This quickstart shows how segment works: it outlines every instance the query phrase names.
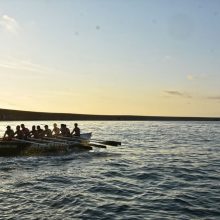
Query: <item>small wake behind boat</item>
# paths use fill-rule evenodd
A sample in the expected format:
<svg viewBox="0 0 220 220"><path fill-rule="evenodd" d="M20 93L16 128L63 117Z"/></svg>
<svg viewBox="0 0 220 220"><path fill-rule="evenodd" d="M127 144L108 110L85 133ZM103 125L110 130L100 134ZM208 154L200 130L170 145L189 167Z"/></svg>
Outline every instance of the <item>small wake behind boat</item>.
<svg viewBox="0 0 220 220"><path fill-rule="evenodd" d="M9 156L30 155L54 153L78 151L86 150L88 151L93 149L90 145L90 141L92 134L93 133L85 133L70 141L63 140L58 140L58 138L49 138L49 140L46 140L46 138L42 139L38 139L30 138L23 140L25 139L19 139L13 138L13 140L7 141L0 139L0 156Z"/></svg>

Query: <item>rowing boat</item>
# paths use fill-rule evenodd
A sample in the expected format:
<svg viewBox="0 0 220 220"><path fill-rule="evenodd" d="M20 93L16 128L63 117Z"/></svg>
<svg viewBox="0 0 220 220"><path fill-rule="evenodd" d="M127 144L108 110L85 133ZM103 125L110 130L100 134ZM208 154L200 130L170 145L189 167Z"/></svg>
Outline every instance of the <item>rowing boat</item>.
<svg viewBox="0 0 220 220"><path fill-rule="evenodd" d="M0 140L0 156L13 156L26 155L44 153L68 152L86 150L92 150L92 148L89 143L92 135L92 133L85 133L80 136L81 137L77 137L72 141L58 141L58 138L52 138L51 140L47 140L30 138L26 140L20 139L14 139L10 141L5 141L1 139Z"/></svg>

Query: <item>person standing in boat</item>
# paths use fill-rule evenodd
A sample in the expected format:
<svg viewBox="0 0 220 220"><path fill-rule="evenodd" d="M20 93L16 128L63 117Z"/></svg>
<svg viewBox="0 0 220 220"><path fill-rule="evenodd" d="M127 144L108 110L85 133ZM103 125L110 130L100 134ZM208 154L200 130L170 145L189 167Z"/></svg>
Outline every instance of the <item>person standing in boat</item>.
<svg viewBox="0 0 220 220"><path fill-rule="evenodd" d="M16 128L16 132L14 134L15 138L22 139L24 138L23 133L19 125L17 125Z"/></svg>
<svg viewBox="0 0 220 220"><path fill-rule="evenodd" d="M44 133L44 137L52 137L52 132L48 127L48 125L43 126L45 127Z"/></svg>
<svg viewBox="0 0 220 220"><path fill-rule="evenodd" d="M30 136L30 132L28 128L26 128L24 124L21 124L21 127L23 134L24 139L26 139Z"/></svg>
<svg viewBox="0 0 220 220"><path fill-rule="evenodd" d="M12 139L14 136L14 132L9 125L8 127L7 125L6 129L7 129L4 134L3 139L3 140L7 140L8 141L12 140Z"/></svg>
<svg viewBox="0 0 220 220"><path fill-rule="evenodd" d="M52 135L54 132L54 136L59 136L60 134L60 129L58 128L56 123L54 123L53 126Z"/></svg>
<svg viewBox="0 0 220 220"><path fill-rule="evenodd" d="M74 126L75 126L72 132L71 131L71 135L79 137L80 135L80 128L79 128L77 123L75 123Z"/></svg>

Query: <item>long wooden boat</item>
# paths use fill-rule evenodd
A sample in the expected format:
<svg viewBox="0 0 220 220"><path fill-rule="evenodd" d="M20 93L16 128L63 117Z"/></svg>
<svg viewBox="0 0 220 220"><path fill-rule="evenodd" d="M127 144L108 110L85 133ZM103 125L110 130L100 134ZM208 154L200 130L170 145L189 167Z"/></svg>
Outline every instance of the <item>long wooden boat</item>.
<svg viewBox="0 0 220 220"><path fill-rule="evenodd" d="M85 133L80 136L81 137L77 137L71 141L58 141L58 139L54 138L50 140L35 139L31 138L27 140L14 139L10 141L5 141L1 139L0 140L0 157L3 156L13 156L26 155L45 154L65 152L79 151L86 150L92 150L92 148L89 143L92 135L92 133Z"/></svg>

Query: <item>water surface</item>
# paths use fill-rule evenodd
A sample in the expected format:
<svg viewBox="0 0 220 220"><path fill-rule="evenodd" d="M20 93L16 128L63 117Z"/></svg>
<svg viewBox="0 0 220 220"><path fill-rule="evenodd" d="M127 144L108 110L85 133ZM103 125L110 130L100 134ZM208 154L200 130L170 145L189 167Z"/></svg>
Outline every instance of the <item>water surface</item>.
<svg viewBox="0 0 220 220"><path fill-rule="evenodd" d="M110 146L106 149L95 148L91 152L74 153L62 155L10 157L0 158L0 219L219 219L220 211L220 122L78 122L83 132L93 131L94 138L101 139L122 141L123 145L118 147ZM21 122L0 122L0 135L4 133L5 127L9 123L13 128ZM26 122L28 128L33 124L48 124L52 127L52 122ZM68 126L73 127L73 122L65 122Z"/></svg>

